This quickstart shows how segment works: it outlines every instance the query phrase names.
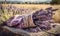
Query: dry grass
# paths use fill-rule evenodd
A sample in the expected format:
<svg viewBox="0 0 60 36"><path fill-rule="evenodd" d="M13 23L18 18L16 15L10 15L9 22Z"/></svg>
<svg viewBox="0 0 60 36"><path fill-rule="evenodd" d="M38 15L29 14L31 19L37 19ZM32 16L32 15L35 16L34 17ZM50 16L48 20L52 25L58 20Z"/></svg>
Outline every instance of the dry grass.
<svg viewBox="0 0 60 36"><path fill-rule="evenodd" d="M25 8L45 8L50 6L52 5L40 4L2 4L5 6L10 5L15 6L19 8L22 8L20 7Z"/></svg>

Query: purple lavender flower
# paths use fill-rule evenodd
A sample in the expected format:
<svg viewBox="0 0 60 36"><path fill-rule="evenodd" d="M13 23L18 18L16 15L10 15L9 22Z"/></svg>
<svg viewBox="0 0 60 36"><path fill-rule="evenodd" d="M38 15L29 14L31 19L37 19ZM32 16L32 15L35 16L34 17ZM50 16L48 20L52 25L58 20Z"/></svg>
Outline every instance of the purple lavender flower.
<svg viewBox="0 0 60 36"><path fill-rule="evenodd" d="M20 23L21 23L21 22L23 18L23 16L21 17L18 15L14 16L11 20L11 18L7 21L7 25L10 26L14 26Z"/></svg>

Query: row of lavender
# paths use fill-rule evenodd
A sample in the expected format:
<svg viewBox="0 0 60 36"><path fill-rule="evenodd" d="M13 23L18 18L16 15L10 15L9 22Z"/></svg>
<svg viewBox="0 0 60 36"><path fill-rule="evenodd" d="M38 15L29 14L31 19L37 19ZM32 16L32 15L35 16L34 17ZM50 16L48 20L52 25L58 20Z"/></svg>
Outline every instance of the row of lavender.
<svg viewBox="0 0 60 36"><path fill-rule="evenodd" d="M28 12L28 13L32 11L34 9L25 8L21 8L23 7L18 8L12 5L8 5L7 7L2 7L6 10L4 11L10 12L14 12L13 15L18 14L23 14L27 12Z"/></svg>

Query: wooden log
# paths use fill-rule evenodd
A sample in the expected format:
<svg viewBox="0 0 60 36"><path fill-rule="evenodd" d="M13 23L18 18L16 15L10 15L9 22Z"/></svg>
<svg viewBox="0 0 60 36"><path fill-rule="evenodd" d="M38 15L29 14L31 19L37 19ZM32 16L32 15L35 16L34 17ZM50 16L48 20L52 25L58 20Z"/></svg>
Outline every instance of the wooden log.
<svg viewBox="0 0 60 36"><path fill-rule="evenodd" d="M19 34L25 36L30 36L28 32L22 30L17 28L13 28L5 26L2 27L14 33Z"/></svg>
<svg viewBox="0 0 60 36"><path fill-rule="evenodd" d="M28 32L18 28L13 28L6 26L4 26L2 27L14 33L24 36L54 36L56 34L60 33L60 29L58 28L60 28L60 24L58 23L54 24L57 25L54 29L52 26L52 29L47 31L41 31L36 33L35 31L35 33L31 32ZM52 25L54 25L53 23Z"/></svg>

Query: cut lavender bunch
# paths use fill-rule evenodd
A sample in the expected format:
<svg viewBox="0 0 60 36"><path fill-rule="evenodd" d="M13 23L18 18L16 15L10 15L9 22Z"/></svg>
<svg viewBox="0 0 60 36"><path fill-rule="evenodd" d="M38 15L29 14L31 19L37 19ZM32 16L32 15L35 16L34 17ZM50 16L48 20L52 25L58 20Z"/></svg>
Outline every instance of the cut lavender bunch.
<svg viewBox="0 0 60 36"><path fill-rule="evenodd" d="M36 26L30 27L29 29L29 25L32 25L30 23L32 22L29 22L29 19L31 19L30 15L26 16L24 16L26 15L22 16L21 15L15 16L11 19L7 20L7 25L10 26L14 26L18 28L22 29L29 32L37 32L42 30L43 31L52 29L51 28L51 23L54 23L52 16L53 16L53 12L56 10L51 8L53 7L51 7L47 8L45 9L47 10L41 9L37 11L34 11L36 12L32 14L32 18L33 22ZM27 10L24 9L17 9L19 13L21 11L22 12ZM28 20L26 19L29 18ZM28 16L29 16L29 17L28 18ZM27 22L26 23L26 21L27 21Z"/></svg>

